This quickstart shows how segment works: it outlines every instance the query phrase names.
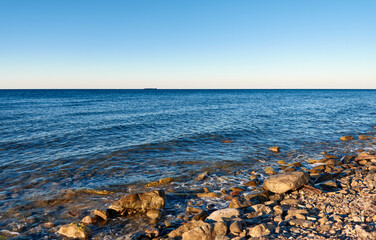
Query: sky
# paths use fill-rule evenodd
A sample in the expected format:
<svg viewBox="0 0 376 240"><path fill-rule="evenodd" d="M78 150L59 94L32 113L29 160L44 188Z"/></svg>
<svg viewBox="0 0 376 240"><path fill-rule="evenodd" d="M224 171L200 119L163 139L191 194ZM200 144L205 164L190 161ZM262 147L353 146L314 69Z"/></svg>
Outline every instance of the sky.
<svg viewBox="0 0 376 240"><path fill-rule="evenodd" d="M88 88L133 89L153 87L171 89L216 89L301 88L347 88L376 89L376 1L372 0L239 0L235 1L225 0L113 0L109 1L85 0L0 0L0 89L59 88Z"/></svg>

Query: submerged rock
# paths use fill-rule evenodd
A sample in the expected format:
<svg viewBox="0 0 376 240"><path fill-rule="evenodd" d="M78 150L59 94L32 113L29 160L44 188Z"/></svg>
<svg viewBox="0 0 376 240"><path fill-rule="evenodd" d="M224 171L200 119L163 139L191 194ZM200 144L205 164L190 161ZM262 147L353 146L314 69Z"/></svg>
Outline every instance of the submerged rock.
<svg viewBox="0 0 376 240"><path fill-rule="evenodd" d="M58 233L65 236L69 238L88 239L90 235L90 230L84 225L83 224L71 223L72 224L65 225L59 228Z"/></svg>
<svg viewBox="0 0 376 240"><path fill-rule="evenodd" d="M154 191L150 192L134 194L127 195L125 196L117 202L109 206L109 209L115 210L117 212L123 215L127 213L128 210L132 210L138 212L144 212L148 210L155 209L162 209L165 205L165 194L163 190L157 190L159 191Z"/></svg>
<svg viewBox="0 0 376 240"><path fill-rule="evenodd" d="M278 146L272 146L274 147L270 147L269 150L273 152L278 153L280 152L280 147Z"/></svg>
<svg viewBox="0 0 376 240"><path fill-rule="evenodd" d="M174 181L174 178L170 177L166 178L164 178L157 181L156 181L146 184L146 187L151 187L161 185L170 183Z"/></svg>
<svg viewBox="0 0 376 240"><path fill-rule="evenodd" d="M204 172L200 174L196 177L196 180L201 181L202 181L208 177L209 176L209 172Z"/></svg>
<svg viewBox="0 0 376 240"><path fill-rule="evenodd" d="M350 136L343 136L339 139L342 141L347 141L354 140L354 137Z"/></svg>
<svg viewBox="0 0 376 240"><path fill-rule="evenodd" d="M277 176L272 176L264 181L263 186L265 190L268 190L274 193L284 193L290 190L293 190L298 188L308 183L309 178L308 175L303 172L299 171L295 171L297 172L292 172L281 174L275 175Z"/></svg>

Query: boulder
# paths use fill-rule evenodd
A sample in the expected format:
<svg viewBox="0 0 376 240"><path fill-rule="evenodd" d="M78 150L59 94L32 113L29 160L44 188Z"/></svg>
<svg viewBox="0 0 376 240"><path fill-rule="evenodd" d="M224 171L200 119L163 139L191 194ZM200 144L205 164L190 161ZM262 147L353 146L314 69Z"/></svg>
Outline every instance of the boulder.
<svg viewBox="0 0 376 240"><path fill-rule="evenodd" d="M227 225L223 222L218 222L214 224L210 224L195 228L183 233L182 238L182 240L211 240L216 238L217 236L226 235L228 228L227 230Z"/></svg>
<svg viewBox="0 0 376 240"><path fill-rule="evenodd" d="M70 223L72 224L65 225L59 228L58 233L65 236L69 238L84 239L88 239L90 235L90 230L84 224Z"/></svg>
<svg viewBox="0 0 376 240"><path fill-rule="evenodd" d="M206 223L203 221L196 221L194 220L182 225L178 228L172 231L168 234L168 237L171 238L179 237L183 235L183 233L187 232L193 229L199 228L205 226L210 226L210 224Z"/></svg>
<svg viewBox="0 0 376 240"><path fill-rule="evenodd" d="M134 194L127 195L115 203L109 206L109 208L123 215L127 213L129 209L136 212L145 212L152 209L162 209L165 205L165 194L163 190L154 191L150 192Z"/></svg>
<svg viewBox="0 0 376 240"><path fill-rule="evenodd" d="M241 211L237 209L233 208L226 208L224 209L223 209L215 211L208 216L207 219L208 220L212 220L216 222L219 222L223 221L223 218L232 218L237 217L241 215Z"/></svg>
<svg viewBox="0 0 376 240"><path fill-rule="evenodd" d="M238 197L234 197L231 201L229 205L229 208L243 208L251 206L254 203L252 203L243 197L241 196L236 196Z"/></svg>
<svg viewBox="0 0 376 240"><path fill-rule="evenodd" d="M272 176L265 180L263 184L263 188L270 191L274 193L280 193L278 194L284 193L290 190L294 190L308 183L309 178L307 174L303 172L299 171L295 171L297 172L291 172Z"/></svg>

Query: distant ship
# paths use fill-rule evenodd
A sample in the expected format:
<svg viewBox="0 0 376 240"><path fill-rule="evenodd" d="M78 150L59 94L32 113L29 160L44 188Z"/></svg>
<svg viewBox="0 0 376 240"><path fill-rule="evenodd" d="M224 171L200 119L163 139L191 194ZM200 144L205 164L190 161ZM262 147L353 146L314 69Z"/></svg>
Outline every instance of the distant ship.
<svg viewBox="0 0 376 240"><path fill-rule="evenodd" d="M157 90L157 88L144 88L144 90Z"/></svg>

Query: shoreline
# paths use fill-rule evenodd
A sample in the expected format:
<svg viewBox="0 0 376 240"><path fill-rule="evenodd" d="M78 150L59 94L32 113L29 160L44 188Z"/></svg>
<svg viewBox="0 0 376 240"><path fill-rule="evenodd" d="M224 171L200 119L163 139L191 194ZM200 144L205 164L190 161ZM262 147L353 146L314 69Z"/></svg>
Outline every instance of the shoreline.
<svg viewBox="0 0 376 240"><path fill-rule="evenodd" d="M279 169L272 167L265 169L265 173L271 176L264 180L254 171L248 182L230 188L217 191L211 191L207 188L203 188L201 193L190 193L186 195L185 214L179 214L174 216L168 215L164 208L165 204L178 194L172 191L152 191L135 194L128 194L105 210L95 210L93 215L85 217L80 229L85 229L93 224L103 223L122 216L142 216L150 221L150 225L141 231L123 236L115 239L181 239L185 240L194 239L248 239L252 238L273 239L371 239L376 238L375 227L376 215L376 152L357 151L357 155L337 156L325 153L322 159L308 161L309 167L303 166L300 162L290 163L279 161ZM285 191L279 184L285 180L277 180L276 190L271 191L265 184L270 179L289 176L302 173L307 179ZM173 182L174 178L167 178L147 184L146 187L154 187L165 186ZM217 207L209 201L219 198L229 202L229 207ZM197 181L205 181L210 174L206 172L197 176ZM360 135L359 140L371 141L373 136ZM352 141L353 138L348 137L342 141ZM89 234L90 230L83 230L83 234ZM251 193L245 189L251 187ZM67 226L76 227L75 223ZM293 178L286 181L295 181Z"/></svg>
<svg viewBox="0 0 376 240"><path fill-rule="evenodd" d="M371 233L375 229L376 213L376 153L358 150L356 154L337 156L322 152L323 158L309 161L305 164L280 160L274 166L251 172L248 181L237 180L234 172L234 181L228 182L234 186L213 190L207 182L211 177L219 181L224 178L213 176L209 171L196 175L194 181L202 185L202 189L180 192L170 187L177 179L169 177L144 185L141 193L134 188L133 193L125 195L126 203L121 203L122 208L110 207L117 203L113 198L108 198L103 206L76 214L68 211L75 219L72 223L67 225L53 221L41 223L38 230L55 239L65 239L69 231L76 232L83 239L151 239L223 239L248 239L253 237L257 239L371 239L376 238L376 233ZM303 171L310 179L300 186L286 192L277 194L265 189L265 181L271 177ZM84 194L91 194L99 196L110 196L113 192L85 189L80 191L67 191L60 199L54 200L56 205L77 201ZM25 235L11 229L5 229L0 232L0 239L24 239ZM155 196L145 197L159 189L166 189L159 194L164 204L152 207ZM233 214L230 217L226 215L214 220L210 216L231 210ZM360 135L359 139L373 145L374 136ZM121 226L132 221L135 223L122 230ZM342 141L354 141L354 139L344 135ZM64 233L64 227L75 228ZM47 199L45 205L52 205ZM180 206L180 211L176 211L176 206ZM38 220L28 220L31 224ZM83 212L88 215L82 218ZM144 203L142 199L148 199Z"/></svg>

